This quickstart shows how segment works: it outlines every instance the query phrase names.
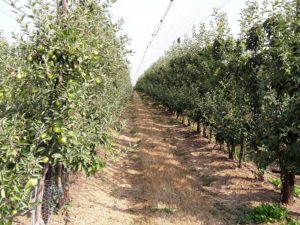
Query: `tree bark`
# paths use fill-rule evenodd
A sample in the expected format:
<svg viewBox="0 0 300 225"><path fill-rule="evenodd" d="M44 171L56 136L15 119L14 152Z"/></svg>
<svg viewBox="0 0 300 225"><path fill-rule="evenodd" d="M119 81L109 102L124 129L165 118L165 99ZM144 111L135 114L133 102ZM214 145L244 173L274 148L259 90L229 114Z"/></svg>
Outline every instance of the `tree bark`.
<svg viewBox="0 0 300 225"><path fill-rule="evenodd" d="M291 172L285 172L282 176L283 180L282 185L282 191L281 189L282 197L282 203L292 205L294 201L294 195L295 177L295 173Z"/></svg>
<svg viewBox="0 0 300 225"><path fill-rule="evenodd" d="M63 13L67 13L68 11L68 1L66 0L61 0L61 5L63 12Z"/></svg>
<svg viewBox="0 0 300 225"><path fill-rule="evenodd" d="M229 159L234 160L235 147L236 146L232 144L231 147L231 149L229 149Z"/></svg>
<svg viewBox="0 0 300 225"><path fill-rule="evenodd" d="M242 140L240 148L239 159L239 168L243 167L242 166L242 163L244 155L244 140Z"/></svg>
<svg viewBox="0 0 300 225"><path fill-rule="evenodd" d="M201 130L200 121L197 121L197 133L200 134L201 132Z"/></svg>
<svg viewBox="0 0 300 225"><path fill-rule="evenodd" d="M209 129L209 143L213 142L212 141L212 129Z"/></svg>
<svg viewBox="0 0 300 225"><path fill-rule="evenodd" d="M203 127L203 137L207 137L206 128L205 124Z"/></svg>
<svg viewBox="0 0 300 225"><path fill-rule="evenodd" d="M42 225L44 224L42 212L42 206L44 194L45 188L45 182L47 173L49 169L49 164L45 164L43 167L42 176L39 181L38 184L37 190L36 201L39 203L36 209L35 214L35 218L34 225Z"/></svg>

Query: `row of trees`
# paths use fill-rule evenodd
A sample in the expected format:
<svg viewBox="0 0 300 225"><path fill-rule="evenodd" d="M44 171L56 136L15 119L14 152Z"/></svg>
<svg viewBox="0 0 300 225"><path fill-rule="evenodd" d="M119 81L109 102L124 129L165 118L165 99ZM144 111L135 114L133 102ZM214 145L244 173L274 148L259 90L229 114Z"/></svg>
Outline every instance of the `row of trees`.
<svg viewBox="0 0 300 225"><path fill-rule="evenodd" d="M58 5L50 1L38 0L32 0L28 5L30 16L20 15L19 22L22 28L22 34L17 36L13 45L7 44L4 40L0 41L0 166L0 224L10 224L14 216L35 208L35 224L44 224L48 219L47 204L45 196L48 181L54 181L60 192L60 206L68 195L63 178L65 174L71 171L81 171L88 175L95 172L104 165L105 161L96 155L96 149L107 141L109 130L117 124L121 111L131 94L131 86L127 58L128 51L126 49L127 38L118 34L121 24L112 23L109 11L110 1L87 0L83 1L69 1L68 6L66 0L60 1Z"/></svg>
<svg viewBox="0 0 300 225"><path fill-rule="evenodd" d="M246 153L249 157L256 162L260 169L265 170L268 165L276 165L280 167L282 183L282 202L292 204L296 173L300 173L300 150L299 146L300 118L300 19L298 11L299 1L276 0L274 1L264 1L263 5L259 5L256 1L247 1L247 7L242 11L240 20L241 28L239 38L234 38L230 33L225 14L216 12L210 28L202 24L198 31L194 31L192 37L186 38L183 43L175 45L161 58L149 68L136 84L136 89L146 93L161 102L178 115L184 115L198 124L198 131L201 123L205 130L208 129L210 134L215 136L217 142L228 146L229 158L234 159L236 145L240 147L239 156L240 164Z"/></svg>

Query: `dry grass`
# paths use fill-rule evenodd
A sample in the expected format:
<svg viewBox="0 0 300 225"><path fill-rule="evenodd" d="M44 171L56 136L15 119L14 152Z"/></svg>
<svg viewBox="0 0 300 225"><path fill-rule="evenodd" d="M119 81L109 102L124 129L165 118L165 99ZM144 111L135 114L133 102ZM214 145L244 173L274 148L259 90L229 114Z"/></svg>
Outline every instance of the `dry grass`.
<svg viewBox="0 0 300 225"><path fill-rule="evenodd" d="M251 207L264 202L273 202L279 200L279 194L269 182L256 182L254 172L255 168L249 169L252 165L238 169L235 162L228 160L226 156L205 139L197 137L188 127L179 124L165 112L154 107L152 102L148 99L143 100L136 94L132 105L125 116L128 120L127 124L128 130L117 137L118 141L116 147L120 149L120 158L116 161L111 161L107 168L90 178L86 178L81 175L73 177L73 184L70 189L72 201L71 205L60 212L60 215L54 216L51 225L57 224L78 225L210 225L226 224L231 225L237 224L240 217ZM289 208L296 218L299 214L300 203L298 199L294 206Z"/></svg>

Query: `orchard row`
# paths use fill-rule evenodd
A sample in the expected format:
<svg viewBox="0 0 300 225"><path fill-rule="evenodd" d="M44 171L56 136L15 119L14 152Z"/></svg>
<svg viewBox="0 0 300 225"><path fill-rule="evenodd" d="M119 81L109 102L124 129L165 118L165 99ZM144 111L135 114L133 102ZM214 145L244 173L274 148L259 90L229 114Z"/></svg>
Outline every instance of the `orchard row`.
<svg viewBox="0 0 300 225"><path fill-rule="evenodd" d="M74 1L69 3L67 10L43 0L30 1L28 7L32 13L29 17L21 16L18 20L22 29L22 34L15 37L15 44L9 44L3 39L0 43L0 152L0 224L9 224L14 217L31 209L36 208L35 222L40 224L48 219L43 205L48 206L44 195L49 180L55 182L60 191L60 198L67 198L67 192L65 174L70 172L81 171L88 175L95 172L104 165L105 161L96 155L96 149L101 145L105 145L109 140L109 130L117 125L120 114L131 93L131 87L128 64L125 59L128 52L126 48L127 38L117 35L121 24L116 24L111 21L109 10L109 0L102 3L96 0ZM59 204L64 201L60 199Z"/></svg>
<svg viewBox="0 0 300 225"><path fill-rule="evenodd" d="M264 2L264 5L260 5L254 1L249 1L246 8L242 11L240 20L241 30L238 38L234 38L230 33L225 13L216 12L210 28L203 24L194 32L192 36L175 45L160 59L149 68L137 83L136 89L146 93L162 103L178 115L183 115L198 123L198 131L201 123L204 129L208 129L210 136L214 136L219 144L228 146L229 158L238 157L241 163L244 158L254 161L262 172L270 165L280 168L282 183L282 203L293 203L295 175L300 173L300 85L300 26L299 1L283 1ZM239 152L235 151L238 146Z"/></svg>

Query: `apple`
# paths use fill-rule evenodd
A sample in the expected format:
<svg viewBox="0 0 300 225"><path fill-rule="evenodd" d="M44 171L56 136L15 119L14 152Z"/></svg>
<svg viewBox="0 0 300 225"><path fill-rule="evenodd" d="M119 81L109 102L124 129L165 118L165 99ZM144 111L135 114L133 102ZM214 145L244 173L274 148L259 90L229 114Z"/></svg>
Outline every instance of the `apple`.
<svg viewBox="0 0 300 225"><path fill-rule="evenodd" d="M34 178L33 178L29 179L29 181L27 183L28 186L31 187L35 187L38 183L38 179Z"/></svg>
<svg viewBox="0 0 300 225"><path fill-rule="evenodd" d="M49 159L50 158L46 157L43 159L43 163L47 164L48 162L49 164Z"/></svg>
<svg viewBox="0 0 300 225"><path fill-rule="evenodd" d="M38 51L41 53L45 52L44 51L44 47L41 45L38 46Z"/></svg>
<svg viewBox="0 0 300 225"><path fill-rule="evenodd" d="M67 138L63 136L58 139L59 143L64 144L67 142Z"/></svg>
<svg viewBox="0 0 300 225"><path fill-rule="evenodd" d="M30 62L34 61L33 60L32 56L28 56L27 60Z"/></svg>
<svg viewBox="0 0 300 225"><path fill-rule="evenodd" d="M56 133L61 133L62 131L60 127L56 126L53 128L53 131Z"/></svg>
<svg viewBox="0 0 300 225"><path fill-rule="evenodd" d="M30 90L30 94L36 94L37 93L37 89L35 88L31 88Z"/></svg>
<svg viewBox="0 0 300 225"><path fill-rule="evenodd" d="M5 96L4 93L4 92L0 92L0 101L2 98L3 100Z"/></svg>
<svg viewBox="0 0 300 225"><path fill-rule="evenodd" d="M41 135L41 139L46 139L47 137L47 133L42 133Z"/></svg>
<svg viewBox="0 0 300 225"><path fill-rule="evenodd" d="M17 210L13 210L12 213L13 216L17 214Z"/></svg>
<svg viewBox="0 0 300 225"><path fill-rule="evenodd" d="M19 72L16 76L17 79L20 80L24 77L23 76L22 73Z"/></svg>
<svg viewBox="0 0 300 225"><path fill-rule="evenodd" d="M94 50L93 53L95 56L98 56L99 54L100 53L96 50Z"/></svg>
<svg viewBox="0 0 300 225"><path fill-rule="evenodd" d="M20 137L16 135L15 137L14 135L14 139L18 141L20 140Z"/></svg>
<svg viewBox="0 0 300 225"><path fill-rule="evenodd" d="M1 198L6 198L6 193L4 189L1 189Z"/></svg>
<svg viewBox="0 0 300 225"><path fill-rule="evenodd" d="M51 58L54 54L52 50L49 50L47 54L49 58L50 57Z"/></svg>
<svg viewBox="0 0 300 225"><path fill-rule="evenodd" d="M96 84L99 85L102 83L100 79L98 77L95 81Z"/></svg>
<svg viewBox="0 0 300 225"><path fill-rule="evenodd" d="M56 76L53 74L47 74L47 78L51 80L55 79Z"/></svg>
<svg viewBox="0 0 300 225"><path fill-rule="evenodd" d="M57 100L55 101L55 105L59 107L60 105L61 107L61 102Z"/></svg>

